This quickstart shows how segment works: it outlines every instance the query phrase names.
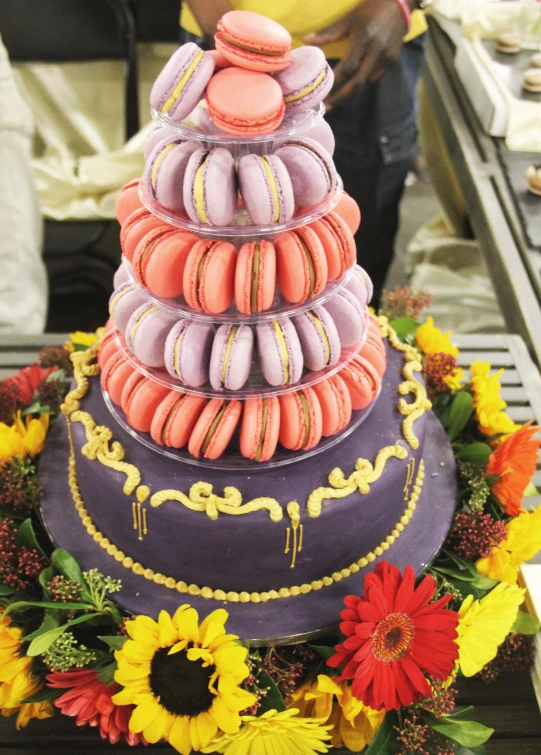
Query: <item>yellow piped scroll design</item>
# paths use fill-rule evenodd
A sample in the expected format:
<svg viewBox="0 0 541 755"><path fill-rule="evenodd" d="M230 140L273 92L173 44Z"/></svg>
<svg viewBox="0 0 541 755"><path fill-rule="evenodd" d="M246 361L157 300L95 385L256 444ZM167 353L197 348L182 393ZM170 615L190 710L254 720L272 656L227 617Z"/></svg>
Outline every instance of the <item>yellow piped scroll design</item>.
<svg viewBox="0 0 541 755"><path fill-rule="evenodd" d="M287 504L287 512L291 521L291 526L286 529L286 544L284 552L286 554L291 553L291 559L290 568L295 569L297 554L301 552L303 547L303 531L304 527L300 522L300 508L298 502L294 501Z"/></svg>
<svg viewBox="0 0 541 755"><path fill-rule="evenodd" d="M212 484L204 482L197 482L190 487L189 495L177 490L165 490L154 493L150 499L150 505L155 508L160 506L167 501L171 501L180 503L192 511L203 512L212 520L216 520L220 513L235 516L243 515L262 510L268 510L271 521L276 522L282 521L283 515L282 508L276 499L265 497L258 498L243 504L241 491L234 487L225 487L223 498L214 493Z"/></svg>
<svg viewBox="0 0 541 755"><path fill-rule="evenodd" d="M382 475L386 465L390 458L396 458L402 460L408 458L408 451L398 444L393 446L388 446L380 450L373 466L368 460L360 458L356 463L355 470L347 479L339 468L335 468L329 475L329 483L331 487L321 487L313 491L310 495L307 502L307 513L312 518L317 518L321 515L323 500L345 498L358 490L363 496L370 492L370 485L379 479Z"/></svg>

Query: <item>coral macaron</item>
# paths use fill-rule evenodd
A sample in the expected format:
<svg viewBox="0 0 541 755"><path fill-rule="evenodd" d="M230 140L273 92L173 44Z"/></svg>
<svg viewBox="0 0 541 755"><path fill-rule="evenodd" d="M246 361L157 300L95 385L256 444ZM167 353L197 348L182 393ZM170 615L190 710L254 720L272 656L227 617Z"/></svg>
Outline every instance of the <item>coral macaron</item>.
<svg viewBox="0 0 541 755"><path fill-rule="evenodd" d="M210 239L202 239L193 246L188 256L184 270L183 284L184 296L188 305L196 310L214 314L219 314L227 310L233 301L234 293L235 270L237 259L237 250L231 243L224 241L214 241Z"/></svg>
<svg viewBox="0 0 541 755"><path fill-rule="evenodd" d="M146 234L155 229L160 228L164 231L170 230L170 227L143 207L136 210L130 214L121 228L120 239L121 248L125 257L131 262L133 258L134 252L141 240Z"/></svg>
<svg viewBox="0 0 541 755"><path fill-rule="evenodd" d="M220 457L229 443L238 424L242 410L242 401L236 400L211 399L207 404L200 416L193 430L189 441L188 450L196 458L202 456L207 459L214 460Z"/></svg>
<svg viewBox="0 0 541 755"><path fill-rule="evenodd" d="M115 204L115 213L118 221L121 226L123 225L131 213L143 207L139 195L139 179L134 179L122 187L117 197Z"/></svg>
<svg viewBox="0 0 541 755"><path fill-rule="evenodd" d="M206 398L185 394L178 391L170 391L156 409L151 425L150 432L152 439L160 445L178 449L183 448L188 442L192 431L207 402Z"/></svg>
<svg viewBox="0 0 541 755"><path fill-rule="evenodd" d="M324 249L316 233L309 227L301 227L293 231L284 232L274 239L274 244L277 256L277 276L278 286L284 298L291 303L300 303L321 293L327 284L328 276L328 264Z"/></svg>
<svg viewBox="0 0 541 755"><path fill-rule="evenodd" d="M249 154L240 159L238 171L240 189L243 201L247 211L253 223L259 225L274 225L288 221L293 215L295 207L294 202L293 189L289 175L282 161L276 155L263 155Z"/></svg>
<svg viewBox="0 0 541 755"><path fill-rule="evenodd" d="M242 455L258 462L265 462L271 459L276 449L279 437L280 423L280 405L277 396L246 398L244 405L240 437L240 447Z"/></svg>
<svg viewBox="0 0 541 755"><path fill-rule="evenodd" d="M121 397L121 406L131 427L139 432L149 432L156 411L159 405L168 393L169 389L147 378L135 371L128 379L124 386Z"/></svg>
<svg viewBox="0 0 541 755"><path fill-rule="evenodd" d="M214 60L210 55L199 48L196 44L190 42L179 47L171 57L157 78L151 90L150 101L152 107L175 122L180 122L190 114L203 95L206 87L214 71Z"/></svg>
<svg viewBox="0 0 541 755"><path fill-rule="evenodd" d="M294 451L311 449L317 445L322 438L323 422L321 407L316 393L312 388L308 387L298 391L279 396L281 415L279 441L284 448Z"/></svg>
<svg viewBox="0 0 541 755"><path fill-rule="evenodd" d="M322 413L322 433L323 437L330 437L345 429L348 425L351 419L352 413L352 405L351 396L347 386L343 379L339 375L335 375L314 385L313 389L318 397Z"/></svg>
<svg viewBox="0 0 541 755"><path fill-rule="evenodd" d="M244 244L238 254L235 275L235 300L238 311L244 314L266 311L271 307L274 299L276 279L276 255L274 246L271 242L261 239L261 240Z"/></svg>
<svg viewBox="0 0 541 755"><path fill-rule="evenodd" d="M117 405L121 405L122 392L127 381L135 371L135 370L119 351L108 358L101 371L101 384L108 393L111 400Z"/></svg>
<svg viewBox="0 0 541 755"><path fill-rule="evenodd" d="M211 354L209 375L212 387L216 390L226 389L235 391L239 390L244 386L250 374L252 363L254 336L250 326L241 324L223 324L218 329L215 335Z"/></svg>
<svg viewBox="0 0 541 755"><path fill-rule="evenodd" d="M219 71L210 81L206 94L209 115L214 124L223 131L238 136L246 136L270 133L279 127L284 116L284 108L281 89L275 80L267 74L231 67Z"/></svg>
<svg viewBox="0 0 541 755"><path fill-rule="evenodd" d="M291 58L291 64L277 75L276 79L282 90L287 115L307 110L321 102L331 90L334 82L334 74L326 59L325 55L321 49L313 46L304 46L293 50Z"/></svg>
<svg viewBox="0 0 541 755"><path fill-rule="evenodd" d="M262 15L249 11L236 10L225 13L218 23L218 30L215 36L215 45L217 50L228 60L236 66L256 71L262 71L273 72L283 70L291 63L291 36L285 28L276 22Z"/></svg>
<svg viewBox="0 0 541 755"><path fill-rule="evenodd" d="M320 144L312 139L300 138L292 138L281 144L274 154L282 160L289 174L293 188L295 205L299 207L313 206L323 201L336 183L336 173L332 157Z"/></svg>
<svg viewBox="0 0 541 755"><path fill-rule="evenodd" d="M341 217L333 211L309 225L318 235L324 249L328 265L328 280L333 281L340 278L355 263L356 255L356 249L354 237L346 223Z"/></svg>
<svg viewBox="0 0 541 755"><path fill-rule="evenodd" d="M304 365L302 350L298 334L290 319L283 317L260 323L256 327L259 360L262 373L266 381L273 386L277 386L297 383L301 378Z"/></svg>
<svg viewBox="0 0 541 755"><path fill-rule="evenodd" d="M133 257L133 270L136 281L157 296L168 299L183 295L183 281L185 265L190 251L199 239L195 234L185 230L170 229L165 232L159 228L146 235L137 247Z"/></svg>
<svg viewBox="0 0 541 755"><path fill-rule="evenodd" d="M184 319L175 324L168 334L164 349L165 365L168 373L173 377L189 387L197 388L208 382L209 370L209 363L214 334L214 328L210 323L200 322Z"/></svg>
<svg viewBox="0 0 541 755"><path fill-rule="evenodd" d="M334 209L334 212L339 215L347 224L354 236L357 232L361 223L361 211L356 201L344 191L341 197Z"/></svg>
<svg viewBox="0 0 541 755"><path fill-rule="evenodd" d="M223 148L217 148L210 150L198 149L191 154L185 173L183 185L183 198L185 209L191 220L199 224L217 226L225 226L231 223L234 217L237 204L237 184L234 160L230 152Z"/></svg>
<svg viewBox="0 0 541 755"><path fill-rule="evenodd" d="M383 377L386 369L387 360L385 347L379 326L371 314L368 320L368 333L363 347L360 353L374 365L380 377Z"/></svg>
<svg viewBox="0 0 541 755"><path fill-rule="evenodd" d="M381 378L373 364L358 353L339 373L339 375L346 385L350 394L353 410L360 410L366 408L376 397L381 384Z"/></svg>
<svg viewBox="0 0 541 755"><path fill-rule="evenodd" d="M154 200L163 207L174 212L184 212L183 187L184 178L190 157L199 147L197 143L184 141L178 138L173 139L168 138L158 144L147 159L143 176L143 182L147 196Z"/></svg>

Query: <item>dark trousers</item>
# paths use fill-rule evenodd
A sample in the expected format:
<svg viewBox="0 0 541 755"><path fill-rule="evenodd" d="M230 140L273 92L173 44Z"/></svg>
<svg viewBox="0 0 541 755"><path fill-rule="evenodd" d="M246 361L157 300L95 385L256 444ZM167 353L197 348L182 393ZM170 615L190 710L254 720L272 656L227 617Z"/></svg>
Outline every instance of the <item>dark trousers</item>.
<svg viewBox="0 0 541 755"><path fill-rule="evenodd" d="M377 83L366 85L342 105L326 115L335 135L336 147L334 158L337 169L343 180L345 189L357 202L362 212L362 222L356 237L358 262L367 270L374 284L373 304L377 305L394 252L394 246L399 220L399 207L407 174L412 166L415 154L417 129L416 106L416 90L424 55L424 38L420 37L404 46L399 60Z"/></svg>

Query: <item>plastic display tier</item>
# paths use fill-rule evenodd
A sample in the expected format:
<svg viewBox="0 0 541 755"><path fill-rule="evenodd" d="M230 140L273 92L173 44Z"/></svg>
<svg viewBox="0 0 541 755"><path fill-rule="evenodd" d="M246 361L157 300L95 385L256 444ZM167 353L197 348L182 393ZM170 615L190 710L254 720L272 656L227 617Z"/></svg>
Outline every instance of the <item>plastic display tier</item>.
<svg viewBox="0 0 541 755"><path fill-rule="evenodd" d="M243 457L239 448L238 436L240 424L227 450L217 460L210 460L206 458L196 458L190 454L187 448L175 449L159 445L151 438L150 434L136 431L128 423L125 415L121 408L115 405L102 386L104 400L110 413L123 430L152 451L176 461L194 466L233 471L241 471L245 470L251 472L285 466L309 458L326 451L338 444L358 428L370 414L379 397L379 393L369 406L362 410L353 411L351 420L346 428L333 436L324 438L312 449L305 451L289 451L278 445L273 457L269 461L259 462Z"/></svg>
<svg viewBox="0 0 541 755"><path fill-rule="evenodd" d="M250 375L241 390L215 390L208 382L200 387L187 386L178 379L173 377L163 368L153 368L144 364L130 351L122 334L115 328L115 340L117 348L127 361L141 374L159 384L169 389L207 398L234 399L241 400L258 396L284 395L316 384L334 375L346 366L363 347L368 336L368 326L369 318L368 309L364 311L364 332L362 337L354 346L342 349L338 361L333 365L322 370L314 371L305 370L300 380L296 383L276 386L270 385L264 378L259 365L257 350L255 345Z"/></svg>
<svg viewBox="0 0 541 755"><path fill-rule="evenodd" d="M273 304L270 308L264 311L247 314L240 313L234 303L224 312L219 314L211 314L191 308L186 302L183 296L172 299L167 299L157 296L136 280L131 263L123 257L123 263L129 279L146 298L168 312L181 318L188 318L204 322L253 324L270 320L280 317L288 317L295 316L324 304L334 295L346 287L354 271L355 266L346 271L342 277L329 283L321 293L298 304L293 304L285 300L277 288Z"/></svg>

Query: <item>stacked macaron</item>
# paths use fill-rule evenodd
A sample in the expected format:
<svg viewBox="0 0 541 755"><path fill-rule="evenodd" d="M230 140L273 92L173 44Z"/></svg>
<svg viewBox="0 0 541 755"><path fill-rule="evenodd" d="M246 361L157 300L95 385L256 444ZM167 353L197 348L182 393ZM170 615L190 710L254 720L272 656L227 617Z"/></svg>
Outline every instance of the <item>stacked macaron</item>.
<svg viewBox="0 0 541 755"><path fill-rule="evenodd" d="M205 97L209 116L217 128L224 132L239 136L262 134L273 132L279 127L285 115L294 115L314 107L324 99L332 88L334 77L322 51L315 47L304 47L292 52L290 33L277 22L253 12L240 10L227 12L219 22L215 39L216 51L205 52L192 42L183 45L175 51L158 77L152 89L150 98L151 106L161 117L180 124L194 111L201 99Z"/></svg>
<svg viewBox="0 0 541 755"><path fill-rule="evenodd" d="M240 426L238 445L243 456L257 462L269 461L275 454L278 444L290 451L307 451L314 448L323 438L334 436L347 428L352 418L352 412L367 408L378 395L381 383L380 362L371 361L373 354L364 348L338 373L315 384L280 396L259 396L243 400L223 398L209 399L159 385L135 370L118 350L112 334L108 333L100 348L101 383L111 400L122 409L131 428L149 434L156 444L176 449L187 448L192 457L216 460L226 451ZM220 341L222 350L244 348L242 335L239 343L229 344L231 333L227 332ZM180 371L182 362L191 369L189 355L185 354L175 361ZM198 336L186 332L184 336L191 340L192 352ZM235 377L226 370L222 375L226 381ZM386 350L379 334L378 349ZM177 339L183 329L177 329L172 339ZM380 333L374 320L374 333Z"/></svg>

